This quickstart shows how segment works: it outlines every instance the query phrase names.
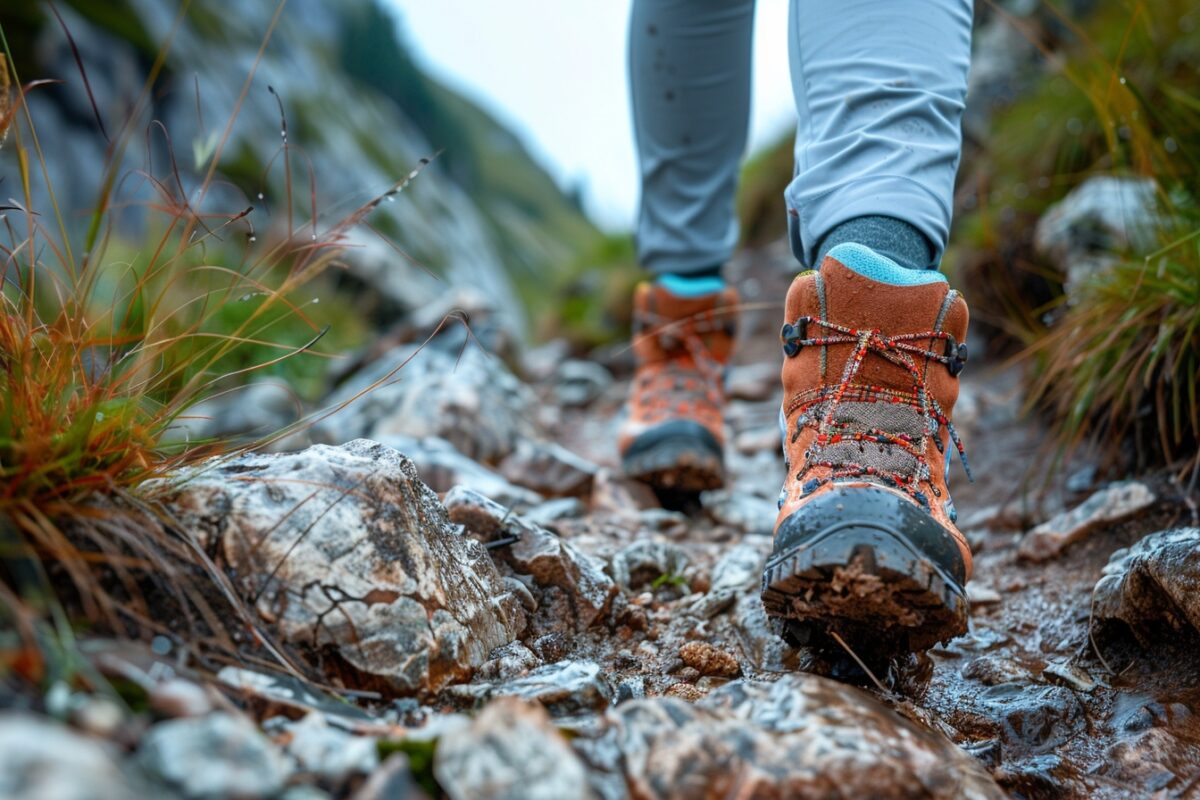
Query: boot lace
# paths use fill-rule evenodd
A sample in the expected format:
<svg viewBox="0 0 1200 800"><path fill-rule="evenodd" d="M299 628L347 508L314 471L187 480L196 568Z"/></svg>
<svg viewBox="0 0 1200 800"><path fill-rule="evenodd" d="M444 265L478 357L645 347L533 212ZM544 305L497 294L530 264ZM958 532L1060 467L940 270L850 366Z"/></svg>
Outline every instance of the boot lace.
<svg viewBox="0 0 1200 800"><path fill-rule="evenodd" d="M939 428L945 426L969 480L974 481L962 442L939 402L929 393L919 360L939 362L956 378L967 361L967 348L946 331L933 331L887 336L877 329L861 330L810 317L783 326L781 334L785 355L792 358L805 346L855 345L838 382L797 394L784 413L800 412L792 440L797 440L805 426L815 425L818 436L806 456L808 466L825 466L832 470L830 477L805 484L805 493L828 481L866 476L903 490L928 508L928 500L920 489L921 482L929 485L936 496L941 492L932 484L926 449L931 437L939 453L945 450ZM913 378L910 392L880 386L854 384L869 353L904 369ZM943 352L932 351L919 343L943 341ZM809 337L810 325L820 329L822 335ZM946 459L945 472L948 477L950 459ZM872 404L885 404L884 408L872 409ZM875 445L876 453L869 452L868 446Z"/></svg>

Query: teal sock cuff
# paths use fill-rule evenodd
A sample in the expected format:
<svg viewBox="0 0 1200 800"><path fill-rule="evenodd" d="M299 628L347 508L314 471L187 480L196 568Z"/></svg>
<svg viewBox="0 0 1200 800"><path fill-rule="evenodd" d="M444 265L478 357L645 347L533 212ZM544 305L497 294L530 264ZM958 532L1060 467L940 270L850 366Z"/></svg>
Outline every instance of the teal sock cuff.
<svg viewBox="0 0 1200 800"><path fill-rule="evenodd" d="M936 283L948 283L947 278L939 271L928 269L920 270L907 268L863 245L855 243L842 243L831 249L827 254L853 271L870 279L882 283L900 286L912 286Z"/></svg>
<svg viewBox="0 0 1200 800"><path fill-rule="evenodd" d="M655 280L655 283L675 295L682 297L697 297L722 291L725 287L725 282L720 276L694 276L671 273L659 275Z"/></svg>

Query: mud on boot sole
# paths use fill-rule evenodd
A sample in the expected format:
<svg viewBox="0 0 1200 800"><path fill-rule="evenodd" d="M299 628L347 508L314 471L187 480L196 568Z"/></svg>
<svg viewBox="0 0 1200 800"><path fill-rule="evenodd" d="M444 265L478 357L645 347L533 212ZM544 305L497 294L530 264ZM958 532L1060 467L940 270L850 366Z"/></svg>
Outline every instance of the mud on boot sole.
<svg viewBox="0 0 1200 800"><path fill-rule="evenodd" d="M965 568L949 533L915 507L915 518L900 505L911 503L874 488L829 492L830 500L804 508L792 517L804 517L789 528L790 518L781 526L774 555L768 560L763 578L762 602L768 615L782 621L782 634L795 644L831 649L841 648L831 634L836 633L851 648L870 659L923 650L966 632L969 607L962 585ZM840 519L830 517L832 502Z"/></svg>
<svg viewBox="0 0 1200 800"><path fill-rule="evenodd" d="M623 473L628 477L649 484L655 488L679 492L699 492L719 488L724 485L724 467L720 446L710 432L698 423L682 420L664 424L640 436L623 456L621 463Z"/></svg>

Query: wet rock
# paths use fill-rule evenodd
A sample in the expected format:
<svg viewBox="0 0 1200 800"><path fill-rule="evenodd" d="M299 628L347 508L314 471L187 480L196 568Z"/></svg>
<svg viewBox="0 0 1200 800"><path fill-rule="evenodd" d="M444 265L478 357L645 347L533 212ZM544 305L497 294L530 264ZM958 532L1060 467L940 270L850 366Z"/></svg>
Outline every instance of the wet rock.
<svg viewBox="0 0 1200 800"><path fill-rule="evenodd" d="M767 550L771 543L764 537L752 537L762 542L743 542L732 547L721 557L713 571L710 588L693 602L692 610L703 618L708 619L730 607L737 599L739 595L753 593L760 583Z"/></svg>
<svg viewBox="0 0 1200 800"><path fill-rule="evenodd" d="M521 513L529 523L546 528L553 528L555 523L563 520L578 518L586 512L586 507L580 499L573 497L565 497L548 500Z"/></svg>
<svg viewBox="0 0 1200 800"><path fill-rule="evenodd" d="M702 493L701 502L705 512L715 522L735 528L748 534L769 535L773 532L778 511L775 501L740 492L721 489Z"/></svg>
<svg viewBox="0 0 1200 800"><path fill-rule="evenodd" d="M497 472L463 455L449 441L436 437L418 438L389 435L378 438L380 443L399 451L413 462L422 481L437 493L445 493L458 484L476 491L508 507L525 508L535 506L543 500L537 492L511 482Z"/></svg>
<svg viewBox="0 0 1200 800"><path fill-rule="evenodd" d="M613 746L621 752L628 789L634 797L679 798L774 797L804 798L861 797L1001 798L1005 796L975 761L943 737L908 722L860 690L812 675L788 674L776 682L736 681L716 689L692 705L677 698L656 698L620 704L607 714L617 732Z"/></svg>
<svg viewBox="0 0 1200 800"><path fill-rule="evenodd" d="M555 497L583 495L589 493L598 468L595 464L552 442L523 439L518 442L514 450L500 463L500 472L509 481L547 496Z"/></svg>
<svg viewBox="0 0 1200 800"><path fill-rule="evenodd" d="M1026 683L1032 682L1033 674L1029 669L1014 659L996 654L988 653L975 658L963 666L961 673L963 677L972 680L977 680L987 686L994 686L1003 684Z"/></svg>
<svg viewBox="0 0 1200 800"><path fill-rule="evenodd" d="M160 715L170 718L200 716L207 714L213 709L213 702L207 691L198 684L180 678L172 678L152 687L148 695L149 707Z"/></svg>
<svg viewBox="0 0 1200 800"><path fill-rule="evenodd" d="M1136 481L1124 481L1111 484L1097 492L1077 507L1058 515L1036 527L1023 538L1019 547L1019 555L1027 560L1042 561L1054 557L1069 545L1086 537L1100 527L1120 522L1149 507L1156 501L1156 495L1146 484Z"/></svg>
<svg viewBox="0 0 1200 800"><path fill-rule="evenodd" d="M1091 692L1096 688L1097 684L1095 680L1087 670L1080 666L1069 661L1056 661L1047 665L1043 671L1043 676L1049 680L1060 683L1082 692Z"/></svg>
<svg viewBox="0 0 1200 800"><path fill-rule="evenodd" d="M280 792L291 772L288 762L277 748L246 719L226 713L216 713L204 717L180 719L160 723L151 728L142 743L138 756L140 763L150 773L190 798L267 798Z"/></svg>
<svg viewBox="0 0 1200 800"><path fill-rule="evenodd" d="M560 363L554 374L554 394L559 404L566 407L577 407L586 406L605 392L613 382L612 373L602 365L594 361L588 360L569 359Z"/></svg>
<svg viewBox="0 0 1200 800"><path fill-rule="evenodd" d="M1156 246L1159 219L1155 209L1156 185L1152 179L1096 175L1073 190L1061 201L1053 206L1039 219L1035 232L1035 245L1040 253L1064 268L1066 273L1065 290L1069 302L1078 297L1078 290L1092 275L1103 271L1115 262L1116 254L1129 251L1136 255L1148 252Z"/></svg>
<svg viewBox="0 0 1200 800"><path fill-rule="evenodd" d="M1046 753L1068 740L1087 724L1081 703L1070 689L1059 686L1041 686L1016 683L1000 683L979 694L979 702L989 711L989 716L999 721L1001 737L1007 745L1035 754Z"/></svg>
<svg viewBox="0 0 1200 800"><path fill-rule="evenodd" d="M512 642L494 651L489 660L477 670L475 679L486 681L504 681L513 679L526 673L533 669L542 665L542 660L521 642Z"/></svg>
<svg viewBox="0 0 1200 800"><path fill-rule="evenodd" d="M262 617L273 622L285 640L296 645L332 648L351 669L398 694L432 691L468 676L495 648L514 639L521 630L525 613L504 586L482 546L454 530L436 496L418 480L413 464L396 451L363 439L340 447L318 446L291 455L245 455L183 475L169 499L177 519L209 552L217 552Z"/></svg>
<svg viewBox="0 0 1200 800"><path fill-rule="evenodd" d="M295 762L299 772L315 776L330 786L339 787L352 776L370 774L378 764L378 756L375 738L353 735L330 725L324 716L318 713L311 713L298 722L286 722L281 726L286 740L285 751Z"/></svg>
<svg viewBox="0 0 1200 800"><path fill-rule="evenodd" d="M778 388L780 383L780 374L778 365L771 362L754 362L756 363L735 366L730 369L726 384L726 394L731 400L754 401L762 401L770 399Z"/></svg>
<svg viewBox="0 0 1200 800"><path fill-rule="evenodd" d="M1122 621L1143 645L1151 646L1162 627L1177 630L1189 628L1200 632L1200 529L1191 527L1166 530L1148 535L1130 547L1113 553L1093 591L1093 617L1096 622Z"/></svg>
<svg viewBox="0 0 1200 800"><path fill-rule="evenodd" d="M689 560L686 552L676 544L652 539L640 539L616 552L611 562L612 575L618 584L627 590L638 590L653 585L655 581L663 577L676 578L681 576L688 565Z"/></svg>
<svg viewBox="0 0 1200 800"><path fill-rule="evenodd" d="M123 774L116 749L104 743L79 734L64 726L41 717L19 712L0 712L0 797L34 800L122 800L139 794Z"/></svg>
<svg viewBox="0 0 1200 800"><path fill-rule="evenodd" d="M496 697L515 697L542 705L555 717L585 714L601 711L611 703L615 693L599 664L592 661L559 661L534 670L519 678L502 683L487 684L477 683L451 687L452 692L459 697L481 700Z"/></svg>
<svg viewBox="0 0 1200 800"><path fill-rule="evenodd" d="M608 469L601 469L594 479L591 501L592 510L624 515L635 515L640 511L646 509L659 509L661 505L651 488L646 484L626 479Z"/></svg>
<svg viewBox="0 0 1200 800"><path fill-rule="evenodd" d="M531 389L519 381L498 358L470 345L463 349L428 346L418 352L417 346L405 345L386 354L350 379L325 401L326 408L350 403L317 426L333 443L358 438L379 438L396 435L419 438L440 437L450 442L459 452L476 461L494 464L512 451L519 440L534 435L530 421L537 403Z"/></svg>
<svg viewBox="0 0 1200 800"><path fill-rule="evenodd" d="M318 712L330 721L335 721L342 727L351 728L374 723L375 719L357 706L348 703L341 699L322 692L307 682L279 673L267 674L230 666L221 668L216 677L219 683L239 693L239 699L252 708L259 718L281 715L293 716Z"/></svg>
<svg viewBox="0 0 1200 800"><path fill-rule="evenodd" d="M683 644L679 649L679 656L686 665L698 671L699 675L729 678L737 677L742 671L735 657L728 652L708 642L700 641L691 641Z"/></svg>
<svg viewBox="0 0 1200 800"><path fill-rule="evenodd" d="M766 672L781 672L795 667L798 654L796 650L785 643L767 615L757 593L749 593L738 596L734 612L734 628L744 655L756 670Z"/></svg>
<svg viewBox="0 0 1200 800"><path fill-rule="evenodd" d="M436 751L434 773L440 786L452 800L583 800L591 797L584 766L565 739L552 725L544 710L536 706L510 698L497 700L486 707L467 729L442 739Z"/></svg>
<svg viewBox="0 0 1200 800"><path fill-rule="evenodd" d="M457 487L444 498L451 521L463 525L468 532L486 542L511 541L490 551L492 557L499 563L517 573L531 576L537 588L538 611L531 623L531 630L540 635L549 631L583 631L606 615L617 590L616 584L604 573L600 563L556 535L536 526L477 493Z"/></svg>

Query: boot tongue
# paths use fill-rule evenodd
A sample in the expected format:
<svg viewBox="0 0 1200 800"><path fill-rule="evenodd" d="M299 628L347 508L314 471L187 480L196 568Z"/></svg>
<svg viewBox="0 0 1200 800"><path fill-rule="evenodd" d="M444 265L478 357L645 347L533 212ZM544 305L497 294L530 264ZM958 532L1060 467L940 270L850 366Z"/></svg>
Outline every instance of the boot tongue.
<svg viewBox="0 0 1200 800"><path fill-rule="evenodd" d="M832 323L859 331L877 330L885 337L944 330L961 342L966 330L966 314L960 298L947 298L950 290L945 276L934 270L916 270L905 268L861 245L844 243L830 251L820 268L823 317ZM859 385L870 384L906 391L913 388L913 377L907 370L876 355L867 355L854 382ZM855 348L849 343L829 346L825 381L837 381ZM940 352L945 345L935 339L911 343Z"/></svg>

